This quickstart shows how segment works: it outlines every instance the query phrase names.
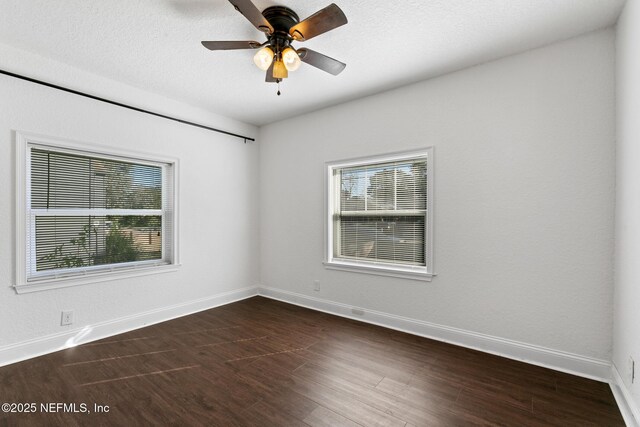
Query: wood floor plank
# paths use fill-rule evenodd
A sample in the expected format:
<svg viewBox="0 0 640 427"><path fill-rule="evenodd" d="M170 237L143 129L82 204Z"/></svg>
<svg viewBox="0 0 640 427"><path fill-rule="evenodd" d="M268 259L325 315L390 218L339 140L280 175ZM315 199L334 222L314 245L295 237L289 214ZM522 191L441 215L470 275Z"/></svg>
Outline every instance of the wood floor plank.
<svg viewBox="0 0 640 427"><path fill-rule="evenodd" d="M261 401L247 410L240 414L241 419L245 421L247 425L258 427L280 427L284 426L299 427L308 427L310 425L296 418L289 416L281 411L280 408L274 407L265 402Z"/></svg>
<svg viewBox="0 0 640 427"><path fill-rule="evenodd" d="M343 318L268 299L256 297L0 368L0 402L67 403L108 406L110 410L90 414L65 411L28 414L0 414L0 426L170 425L259 426L348 426L449 427L474 425L529 426L624 426L624 422L607 384Z"/></svg>
<svg viewBox="0 0 640 427"><path fill-rule="evenodd" d="M338 365L331 365L321 362L308 361L302 366L296 369L296 374L300 374L304 371L337 378L347 383L353 384L365 388L369 388L374 387L383 379L378 376L362 376L357 372L352 372L349 368Z"/></svg>
<svg viewBox="0 0 640 427"><path fill-rule="evenodd" d="M315 410L310 413L303 421L311 427L362 427L362 425L356 423L340 415L321 406L318 406Z"/></svg>
<svg viewBox="0 0 640 427"><path fill-rule="evenodd" d="M363 403L371 407L388 414L394 415L395 401L395 397L369 386L364 386L354 383L343 377L334 374L329 371L316 369L313 365L306 365L294 371L292 375L297 378L304 379L314 383L320 384L341 393L345 396Z"/></svg>
<svg viewBox="0 0 640 427"><path fill-rule="evenodd" d="M368 426L385 427L397 426L403 427L407 422L397 418L364 403L352 397L345 393L308 380L299 378L294 376L291 389L319 404L359 424Z"/></svg>
<svg viewBox="0 0 640 427"><path fill-rule="evenodd" d="M543 396L534 396L532 408L534 414L539 414L544 415L548 418L571 419L586 422L591 422L597 425L624 425L620 414L616 407L598 402L589 399L585 399L572 395L559 393L553 395Z"/></svg>
<svg viewBox="0 0 640 427"><path fill-rule="evenodd" d="M321 355L327 358L335 359L343 363L351 364L362 367L365 369L385 377L389 377L401 381L409 381L420 367L413 364L408 366L385 358L379 358L374 355L337 345L327 342L320 342L309 347L308 350Z"/></svg>
<svg viewBox="0 0 640 427"><path fill-rule="evenodd" d="M335 358L327 357L323 355L309 351L303 351L299 353L306 361L319 367L324 367L354 378L356 382L375 387L378 384L386 377L383 374L377 373L369 369L365 366L359 363L352 362L352 363L342 361Z"/></svg>
<svg viewBox="0 0 640 427"><path fill-rule="evenodd" d="M538 418L528 410L521 409L500 400L497 401L486 395L474 393L469 390L462 390L457 400L448 410L469 424L482 424L507 426L509 425L526 427L531 426L538 426L545 425L542 419Z"/></svg>
<svg viewBox="0 0 640 427"><path fill-rule="evenodd" d="M277 409L283 416L300 421L304 420L310 414L320 405L304 396L288 388L281 388L262 398L261 403L268 405L273 408ZM250 409L254 410L255 406Z"/></svg>

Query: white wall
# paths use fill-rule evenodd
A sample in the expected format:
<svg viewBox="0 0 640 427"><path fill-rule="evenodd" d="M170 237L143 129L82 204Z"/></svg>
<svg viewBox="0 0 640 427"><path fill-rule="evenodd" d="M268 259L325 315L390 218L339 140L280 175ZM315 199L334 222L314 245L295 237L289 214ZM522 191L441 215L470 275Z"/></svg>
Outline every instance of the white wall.
<svg viewBox="0 0 640 427"><path fill-rule="evenodd" d="M614 338L613 361L635 403L636 417L640 406L640 167L640 58L638 54L638 41L640 41L640 4L636 1L629 0L626 5L617 26L617 152L616 175L616 211L615 250L616 258L615 269ZM636 361L636 382L631 384L628 366L628 359L631 355Z"/></svg>
<svg viewBox="0 0 640 427"><path fill-rule="evenodd" d="M370 97L273 124L260 128L260 178L261 282L263 286L526 343L606 361L610 359L612 326L614 181L614 32L608 29ZM323 172L327 161L426 147L435 146L435 270L439 275L430 283L323 269ZM313 279L321 280L321 292L313 292Z"/></svg>
<svg viewBox="0 0 640 427"><path fill-rule="evenodd" d="M257 209L258 148L255 143L244 144L242 140L84 98L6 76L0 74L0 237L0 349L30 340L36 340L89 325L102 324L153 310L188 302L255 285L258 281L258 250L254 238L258 234ZM15 270L14 242L15 214L15 130L175 157L180 160L180 243L182 267L175 272L68 288L17 295L10 287L13 283ZM180 104L75 70L61 64L52 64L41 58L5 48L11 55L11 61L5 57L0 64L5 69L21 64L23 73L59 83L78 81L74 88L93 83L93 93L131 103L138 106L238 132L256 134L254 127L194 110ZM60 326L60 313L63 309L75 311L75 323L69 327ZM115 333L122 324L110 327L108 332ZM45 68L28 68L23 64L41 65ZM145 319L130 319L130 325ZM21 357L19 351L10 354L14 357ZM172 316L180 313L179 309L171 311ZM43 75L41 69L48 70L49 75ZM38 347L38 351L47 351L45 347Z"/></svg>

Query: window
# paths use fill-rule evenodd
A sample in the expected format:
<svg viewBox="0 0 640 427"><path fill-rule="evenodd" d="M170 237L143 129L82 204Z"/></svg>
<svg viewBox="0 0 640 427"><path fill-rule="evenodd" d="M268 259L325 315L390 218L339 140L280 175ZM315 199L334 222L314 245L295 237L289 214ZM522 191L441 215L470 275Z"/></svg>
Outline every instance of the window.
<svg viewBox="0 0 640 427"><path fill-rule="evenodd" d="M327 166L327 250L325 265L329 268L368 272L393 276L428 280L433 274L432 223L433 189L433 148L422 151L332 163Z"/></svg>
<svg viewBox="0 0 640 427"><path fill-rule="evenodd" d="M165 270L176 265L175 212L174 184L176 161L155 159L145 156L103 151L88 146L18 134L19 182L23 184L18 196L19 213L17 217L20 235L17 239L23 247L18 251L19 269L16 290L37 290L112 279L116 277L145 274Z"/></svg>

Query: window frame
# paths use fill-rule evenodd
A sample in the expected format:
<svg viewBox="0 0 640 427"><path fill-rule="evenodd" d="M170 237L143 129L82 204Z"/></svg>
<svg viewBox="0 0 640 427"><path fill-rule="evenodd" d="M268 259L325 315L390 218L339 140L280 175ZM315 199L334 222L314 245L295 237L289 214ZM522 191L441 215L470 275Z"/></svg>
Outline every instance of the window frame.
<svg viewBox="0 0 640 427"><path fill-rule="evenodd" d="M176 271L180 267L179 256L178 224L179 159L126 150L23 132L15 132L16 140L16 222L15 245L16 267L14 289L18 294L115 280L132 277ZM52 274L40 274L30 275L29 267L33 261L28 252L29 227L34 227L35 221L30 221L30 181L31 177L30 152L31 147L90 156L162 167L163 179L162 198L171 197L168 201L173 209L164 213L163 230L163 240L168 229L172 232L165 237L169 239L169 259L165 257L164 248L162 260L139 261L126 263L95 266L96 271L92 272L93 266L84 268L85 274L78 274L77 270Z"/></svg>
<svg viewBox="0 0 640 427"><path fill-rule="evenodd" d="M425 281L431 281L434 276L434 236L433 231L434 179L434 146L416 150L399 152L334 161L325 163L324 193L325 209L324 231L325 243L323 264L327 269L338 270ZM334 256L334 214L340 192L336 190L334 171L345 168L369 166L381 163L404 161L424 158L427 163L427 200L425 224L425 266L410 266L398 263L357 260L349 260Z"/></svg>

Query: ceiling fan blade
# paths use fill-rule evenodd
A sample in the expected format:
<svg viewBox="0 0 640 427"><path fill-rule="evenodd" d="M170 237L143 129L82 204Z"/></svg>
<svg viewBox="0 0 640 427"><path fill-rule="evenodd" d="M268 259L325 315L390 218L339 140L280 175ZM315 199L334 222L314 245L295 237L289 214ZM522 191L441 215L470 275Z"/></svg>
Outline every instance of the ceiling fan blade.
<svg viewBox="0 0 640 427"><path fill-rule="evenodd" d="M335 4L331 4L331 5L319 11L297 24L290 28L289 32L294 39L298 41L305 41L343 25L348 22L346 17L342 10Z"/></svg>
<svg viewBox="0 0 640 427"><path fill-rule="evenodd" d="M259 42L253 41L201 41L202 45L206 48L210 50L224 50L247 49L254 49L258 48L263 45Z"/></svg>
<svg viewBox="0 0 640 427"><path fill-rule="evenodd" d="M273 33L274 29L269 22L262 14L258 8L253 4L251 0L228 0L234 7L240 13L254 25L257 29L261 31L269 34Z"/></svg>
<svg viewBox="0 0 640 427"><path fill-rule="evenodd" d="M337 75L341 73L346 66L346 64L318 52L304 48L296 50L301 60L301 61L320 69L333 75Z"/></svg>
<svg viewBox="0 0 640 427"><path fill-rule="evenodd" d="M266 73L265 82L272 83L277 83L277 78L276 80L273 76L273 70L275 62L275 60L267 70Z"/></svg>

